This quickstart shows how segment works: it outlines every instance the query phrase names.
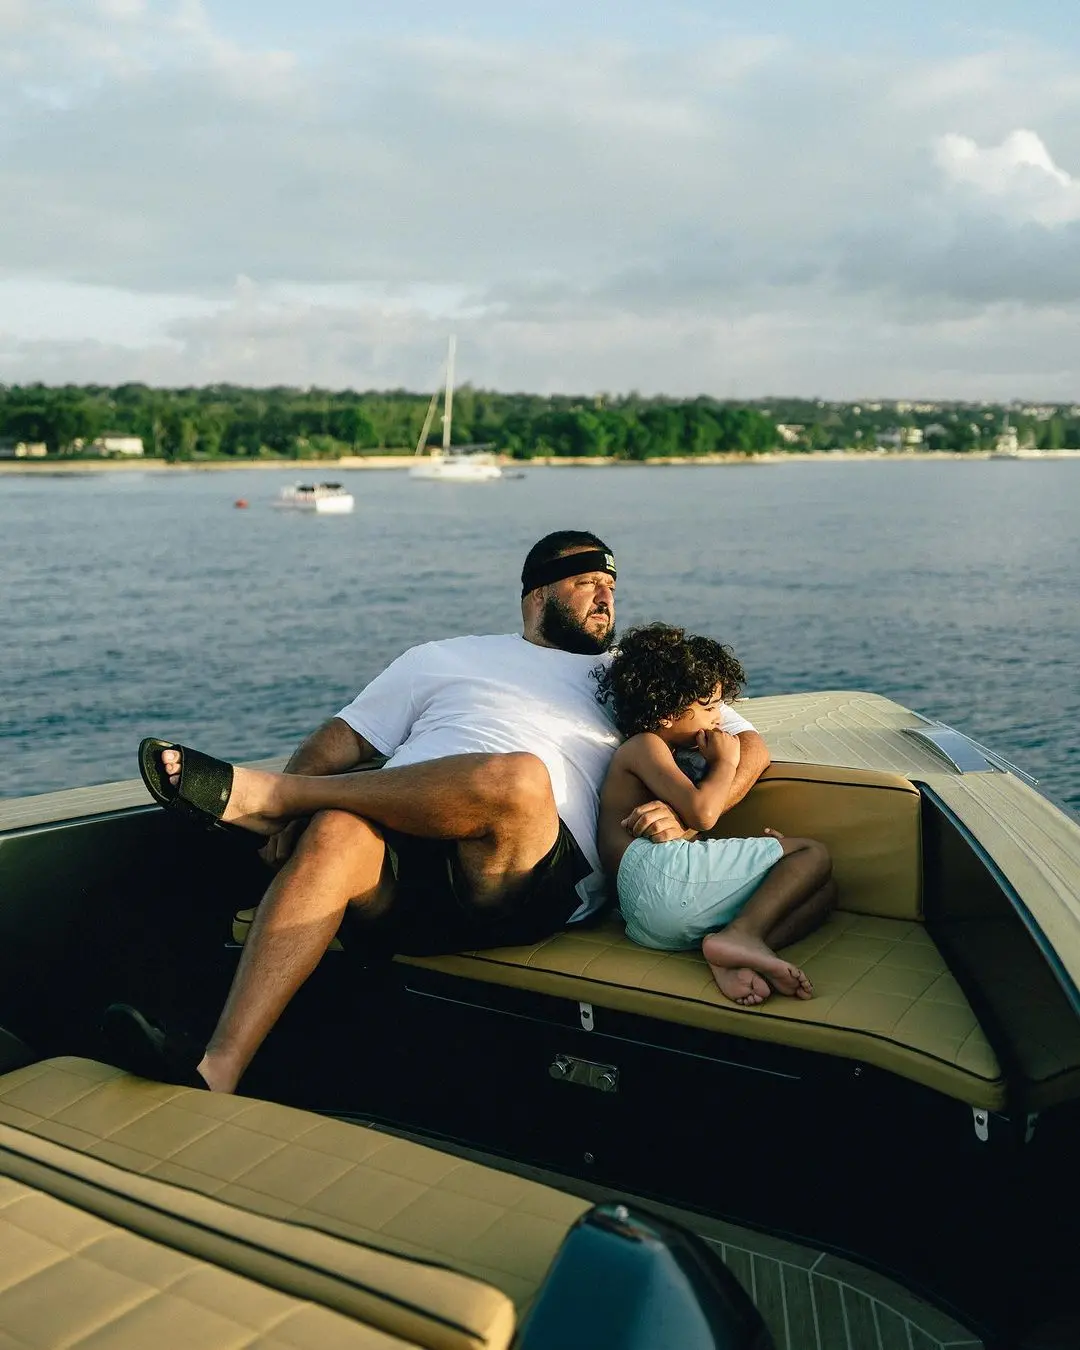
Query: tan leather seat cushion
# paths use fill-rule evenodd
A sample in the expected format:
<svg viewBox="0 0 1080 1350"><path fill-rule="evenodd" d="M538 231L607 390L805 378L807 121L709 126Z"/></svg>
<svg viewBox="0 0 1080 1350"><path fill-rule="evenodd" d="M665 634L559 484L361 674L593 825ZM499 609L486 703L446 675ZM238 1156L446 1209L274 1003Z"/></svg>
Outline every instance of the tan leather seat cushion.
<svg viewBox="0 0 1080 1350"><path fill-rule="evenodd" d="M510 1299L491 1286L455 1271L391 1254L281 1220L267 1218L149 1176L137 1174L41 1136L0 1122L0 1174L42 1191L108 1223L291 1296L312 1302L427 1350L507 1350L517 1320Z"/></svg>
<svg viewBox="0 0 1080 1350"><path fill-rule="evenodd" d="M899 775L863 770L775 762L768 768L745 799L722 817L713 834L722 837L760 836L767 825L785 834L816 839L826 844L830 851L842 909L886 918L922 920L920 795L915 785Z"/></svg>
<svg viewBox="0 0 1080 1350"><path fill-rule="evenodd" d="M0 1344L7 1349L63 1350L76 1345L85 1350L173 1350L180 1346L203 1350L406 1350L410 1344L329 1310L282 1293L126 1231L22 1183L0 1175Z"/></svg>
<svg viewBox="0 0 1080 1350"><path fill-rule="evenodd" d="M260 1214L285 1219L396 1254L441 1264L494 1286L522 1307L538 1288L568 1228L588 1207L586 1202L547 1187L372 1130L276 1104L148 1082L92 1061L66 1057L29 1066L0 1078L0 1120L137 1173L157 1178Z"/></svg>
<svg viewBox="0 0 1080 1350"><path fill-rule="evenodd" d="M430 958L397 958L399 962L667 1021L868 1062L976 1106L995 1108L1005 1103L1002 1070L964 995L926 931L920 923L838 912L818 931L784 952L805 968L815 984L815 997L807 1002L775 995L758 1008L743 1008L728 1001L717 988L699 952L661 952L637 946L625 937L621 918L610 914L598 927L565 931L536 945Z"/></svg>
<svg viewBox="0 0 1080 1350"><path fill-rule="evenodd" d="M806 1002L775 996L760 1008L741 1008L721 996L700 953L663 953L639 947L627 940L617 914L593 928L569 929L533 946L428 958L396 958L400 962L658 1019L868 1062L981 1108L1000 1108L1006 1101L1002 1069L960 988L921 922L921 800L918 790L903 776L875 771L783 763L772 765L745 800L721 819L723 837L760 834L767 825L786 833L819 839L831 849L841 908L820 931L784 952L807 969L815 985L815 998ZM242 943L253 911L238 914L233 934Z"/></svg>

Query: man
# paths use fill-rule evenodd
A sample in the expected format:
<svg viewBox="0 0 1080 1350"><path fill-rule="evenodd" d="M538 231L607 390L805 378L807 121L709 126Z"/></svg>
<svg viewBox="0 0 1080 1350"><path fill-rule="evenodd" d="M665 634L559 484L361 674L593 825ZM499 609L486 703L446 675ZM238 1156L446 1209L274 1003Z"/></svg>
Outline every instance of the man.
<svg viewBox="0 0 1080 1350"><path fill-rule="evenodd" d="M123 1062L142 1074L232 1092L262 1042L340 928L348 948L430 954L535 941L594 913L606 897L594 840L599 788L619 736L601 705L590 673L614 640L615 561L605 543L589 532L562 531L546 536L529 551L522 570L522 634L454 638L409 649L298 748L281 775L235 769L162 743L143 774L158 800L188 810L201 793L196 779L200 760L222 778L224 806L210 812L225 822L269 836L263 855L280 868L257 910L221 1018L204 1052L174 1041L128 1005L114 1005L106 1015L106 1031ZM743 721L743 762L730 804L744 795L769 760L761 738ZM633 827L659 839L681 829L666 807L642 810ZM388 756L381 769L355 771L379 755Z"/></svg>

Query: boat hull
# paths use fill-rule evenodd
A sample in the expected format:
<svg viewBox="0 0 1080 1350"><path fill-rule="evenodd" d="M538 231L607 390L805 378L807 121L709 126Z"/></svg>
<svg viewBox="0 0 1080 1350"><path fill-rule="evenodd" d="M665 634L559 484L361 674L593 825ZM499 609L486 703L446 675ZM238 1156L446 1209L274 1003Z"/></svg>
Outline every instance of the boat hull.
<svg viewBox="0 0 1080 1350"><path fill-rule="evenodd" d="M340 484L319 484L314 486L298 484L283 489L274 505L280 508L335 515L351 513L355 504L353 495L345 491Z"/></svg>
<svg viewBox="0 0 1080 1350"><path fill-rule="evenodd" d="M579 1001L481 983L395 962L358 968L355 953L329 953L283 1017L243 1083L244 1094L379 1123L733 1222L745 1223L880 1269L984 1334L1030 1321L1036 1308L1057 1306L1063 1291L1041 1286L1054 1273L1053 1253L1074 1249L1080 1200L1072 1157L1080 1126L1074 1103L1049 1114L1025 1143L1023 1116L991 1113L988 1141L978 1139L970 1106L865 1063L750 1041L593 1007L586 1030ZM161 810L139 808L3 841L5 900L0 913L0 1022L43 1054L74 1053L108 1059L96 1029L102 1006L117 998L154 1009L199 1034L208 1034L235 968L239 948L227 941L234 909L258 901L267 879L256 852L225 836L199 834ZM566 1058L617 1071L617 1091L607 1091L551 1073ZM393 1036L370 1037L357 1030L393 1026ZM1060 1202L1045 1212L1048 1192Z"/></svg>
<svg viewBox="0 0 1080 1350"><path fill-rule="evenodd" d="M274 505L281 509L287 509L320 514L332 514L337 515L351 513L354 509L354 500L352 496L338 498L328 498L309 502L301 501L278 501Z"/></svg>
<svg viewBox="0 0 1080 1350"><path fill-rule="evenodd" d="M503 471L499 465L485 455L444 455L437 452L429 456L417 458L417 462L409 469L409 477L417 480L474 483L495 482L503 477Z"/></svg>
<svg viewBox="0 0 1080 1350"><path fill-rule="evenodd" d="M543 953L367 963L357 951L329 951L279 1022L242 1084L245 1094L367 1120L606 1188L752 1227L887 1273L998 1347L1021 1345L1031 1328L1056 1318L1080 1341L1066 1253L1080 1248L1080 1036L1063 972L1055 969L1033 918L1051 897L1032 887L1021 897L956 809L965 774L944 770L940 752L890 734L887 755L923 765L919 785L875 783L875 818L907 821L912 866L920 876L917 916L883 917L864 905L856 938L876 985L848 977L852 953L808 963L820 997L790 1012L791 1035L763 1036L767 1013L698 1010L699 1021L645 1015L605 978L612 952L593 949L587 936L562 935L562 957L543 969ZM73 1053L107 1059L97 1028L102 1007L128 1000L206 1037L224 1000L244 936L232 928L236 911L256 905L268 881L257 843L200 831L153 806L135 785L96 801L69 793L55 809L12 806L0 831L0 1024L43 1056ZM1050 838L1049 806L1008 774L975 774L984 814L990 786L1014 804L1013 833ZM822 792L857 790L816 764L788 774L808 826L852 819L830 795L819 819L811 816ZM874 1049L905 1031L919 1044L927 1018L941 1021L924 1057L940 1063L922 1082ZM965 1100L953 1086L982 1037L1001 1068L983 1096ZM785 717L799 735L794 697L749 711L780 747ZM1076 842L1060 821L1053 875L1067 880ZM875 700L863 719L874 726L911 721ZM803 718L824 737L830 716L808 696ZM851 855L881 867L881 842L866 836ZM846 729L857 721L859 695L835 699ZM781 789L777 765L746 801ZM656 969L633 995L661 998ZM816 1047L804 1034L810 1017L824 1027ZM845 1017L861 988L860 1023ZM685 983L696 998L703 983L688 970ZM926 963L927 940L946 964ZM888 950L883 935L904 930Z"/></svg>

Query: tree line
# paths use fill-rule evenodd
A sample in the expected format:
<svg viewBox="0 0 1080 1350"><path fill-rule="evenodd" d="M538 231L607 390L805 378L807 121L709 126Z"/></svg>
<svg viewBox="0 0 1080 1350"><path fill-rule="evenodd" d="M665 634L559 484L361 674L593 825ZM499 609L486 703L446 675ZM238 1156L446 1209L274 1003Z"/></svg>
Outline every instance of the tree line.
<svg viewBox="0 0 1080 1350"><path fill-rule="evenodd" d="M808 450L825 450L870 448L880 434L917 427L923 434L917 449L958 453L992 450L1007 421L1021 444L1044 450L1080 449L1080 409L1076 404L1048 405L1037 408L979 402L941 400L913 406L893 401L867 403L785 398L774 398L755 402L781 426L799 426L798 445Z"/></svg>
<svg viewBox="0 0 1080 1350"><path fill-rule="evenodd" d="M917 449L965 452L992 449L1007 416L1021 443L1051 450L1080 448L1080 406L1034 409L953 402L916 405L889 403L857 404L793 398L748 400L648 398L634 393L615 397L500 393L464 386L454 392L453 443L483 443L511 456L610 457L628 460L721 454L752 455L779 449L789 453L873 448L883 434L917 426L923 434ZM257 389L224 384L195 388L166 389L131 383L115 387L95 386L0 385L0 441L45 442L50 456L89 454L95 438L108 434L141 436L147 454L170 460L294 457L333 458L344 454L407 453L414 449L428 409L429 396L402 390L357 392L279 387ZM437 416L428 437L433 445L442 439Z"/></svg>
<svg viewBox="0 0 1080 1350"><path fill-rule="evenodd" d="M229 457L335 457L341 455L414 450L428 407L428 396L405 391L363 392L283 388L254 389L228 385L164 390L143 385L54 387L35 384L0 387L0 439L46 443L49 455L86 454L96 438L107 434L140 435L147 454L170 460ZM520 459L534 456L646 458L731 453L749 455L774 449L779 441L775 420L755 408L704 398L690 400L554 396L494 393L463 386L454 392L453 444L484 443ZM442 441L438 417L428 437L433 444Z"/></svg>

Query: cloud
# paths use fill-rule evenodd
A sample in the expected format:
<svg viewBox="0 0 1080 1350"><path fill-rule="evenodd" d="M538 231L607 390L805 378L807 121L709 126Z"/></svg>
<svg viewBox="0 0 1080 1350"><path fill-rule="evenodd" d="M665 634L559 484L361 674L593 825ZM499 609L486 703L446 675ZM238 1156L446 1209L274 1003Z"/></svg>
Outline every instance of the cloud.
<svg viewBox="0 0 1080 1350"><path fill-rule="evenodd" d="M537 318L484 311L434 319L426 297L354 297L348 306L243 281L229 302L167 325L161 337L134 346L118 341L0 338L0 371L5 379L182 385L229 381L243 384L432 390L437 386L447 330L457 331L459 379L486 387L552 393L609 391L692 396L703 391L734 398L783 393L829 398L910 395L949 398L1000 396L1074 400L1077 376L1073 355L1076 312L1066 305L1034 314L1020 304L1001 304L946 313L912 306L901 318L885 312L874 294L839 294L818 286L814 303L777 295L771 306L751 305L731 317L681 309L643 313L633 308L553 313Z"/></svg>
<svg viewBox="0 0 1080 1350"><path fill-rule="evenodd" d="M1 297L0 378L72 378L428 385L433 357L451 324L474 357L473 382L512 388L626 388L717 393L885 387L892 371L936 380L943 369L974 379L955 349L955 332L1012 380L1026 367L1020 354L998 356L1000 317L1044 313L1047 334L1061 341L1055 314L1080 297L1080 189L1066 166L1080 163L1080 92L1066 56L1012 44L939 62L808 48L766 37L704 35L696 46L578 37L571 42L389 36L360 28L321 49L313 39L297 50L220 31L210 3L124 0L0 0L0 191ZM911 362L890 359L881 338L905 350L914 333ZM1061 364L1034 321L1027 339Z"/></svg>
<svg viewBox="0 0 1080 1350"><path fill-rule="evenodd" d="M1032 130L1013 130L997 147L981 148L969 137L953 133L942 136L936 146L936 159L948 179L956 184L970 187L1016 221L1032 221L1049 228L1080 221L1080 181L1056 165L1041 137Z"/></svg>
<svg viewBox="0 0 1080 1350"><path fill-rule="evenodd" d="M836 276L847 288L862 292L872 288L892 295L901 309L913 306L949 314L957 304L968 312L1002 302L1016 302L1036 309L1080 301L1080 224L1068 223L1052 231L1032 222L1015 225L965 211L951 218L920 221L921 228L898 229L887 223L848 235Z"/></svg>

